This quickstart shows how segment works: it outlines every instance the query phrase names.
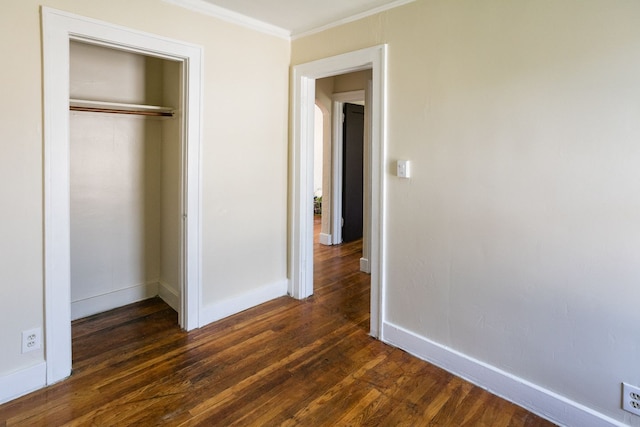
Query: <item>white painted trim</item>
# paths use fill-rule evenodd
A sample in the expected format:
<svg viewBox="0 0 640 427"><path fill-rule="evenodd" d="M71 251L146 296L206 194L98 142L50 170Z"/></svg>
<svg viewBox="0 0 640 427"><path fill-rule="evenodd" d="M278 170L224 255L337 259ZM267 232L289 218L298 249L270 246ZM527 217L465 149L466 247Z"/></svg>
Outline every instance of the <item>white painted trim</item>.
<svg viewBox="0 0 640 427"><path fill-rule="evenodd" d="M158 295L158 282L149 282L151 283L140 284L121 289L107 293L71 302L71 320L74 320L100 313L122 306L154 297Z"/></svg>
<svg viewBox="0 0 640 427"><path fill-rule="evenodd" d="M64 24L57 22L62 16L43 6L42 13L44 131L44 258L45 320L45 354L48 384L56 382L71 374L71 335L70 274L70 193L68 173L70 165L69 160L69 148L68 109L69 87L68 70L63 70L59 67L69 67L69 36Z"/></svg>
<svg viewBox="0 0 640 427"><path fill-rule="evenodd" d="M217 301L204 307L202 311L203 324L211 323L269 301L287 295L287 289L288 283L286 280L264 285L258 288L227 299Z"/></svg>
<svg viewBox="0 0 640 427"><path fill-rule="evenodd" d="M371 257L371 199L372 184L371 171L372 161L371 157L372 149L372 111L370 107L372 103L372 81L368 79L365 94L365 107L363 143L363 155L364 159L363 168L363 233L362 256L366 263L361 262L361 271L369 274L371 271L369 260Z"/></svg>
<svg viewBox="0 0 640 427"><path fill-rule="evenodd" d="M370 264L368 259L363 257L364 258L360 258L360 271L367 273L370 273Z"/></svg>
<svg viewBox="0 0 640 427"><path fill-rule="evenodd" d="M318 27L299 30L291 34L291 39L294 40L314 34L361 19L398 7L414 2L416 0L397 0L392 2L388 3L361 13L350 16L325 25Z"/></svg>
<svg viewBox="0 0 640 427"><path fill-rule="evenodd" d="M41 362L36 365L26 368L20 370L0 377L0 404L4 403L22 396L41 388L46 385L46 362Z"/></svg>
<svg viewBox="0 0 640 427"><path fill-rule="evenodd" d="M184 121L183 130L183 192L182 273L182 299L180 321L183 328L189 330L200 326L201 276L201 216L200 193L201 172L200 163L201 108L203 49L198 46L60 11L43 6L41 10L43 38L44 121L44 198L45 330L45 356L47 363L47 383L52 384L68 376L71 371L71 345L70 258L69 169L69 40L76 40L182 62L184 79L183 96Z"/></svg>
<svg viewBox="0 0 640 427"><path fill-rule="evenodd" d="M359 102L365 100L365 90L336 93L332 95L332 164L332 191L331 228L333 239L332 244L338 244L342 243L342 195L343 175L342 164L343 160L344 144L343 138L344 120L343 108L345 103L350 102Z"/></svg>
<svg viewBox="0 0 640 427"><path fill-rule="evenodd" d="M381 322L384 317L384 225L385 183L384 179L386 158L386 44L373 47L364 49L299 65L293 67L292 90L292 138L290 172L291 209L289 262L290 268L289 276L290 280L289 292L294 298L302 299L312 295L313 291L313 131L313 114L315 103L315 79L322 78L368 69L372 69L373 80L371 109L372 113L371 189L371 255L369 259L371 268L370 334L378 338L381 333Z"/></svg>
<svg viewBox="0 0 640 427"><path fill-rule="evenodd" d="M313 159L314 121L312 103L315 107L315 78L304 75L298 67L294 67L292 83L293 102L292 111L292 151L289 170L291 199L290 246L290 255L289 294L296 299L303 299L313 294L313 179L313 172L314 166Z"/></svg>
<svg viewBox="0 0 640 427"><path fill-rule="evenodd" d="M180 302L181 302L179 294L172 286L163 281L158 281L158 291L157 295L172 308L179 313L180 311Z"/></svg>
<svg viewBox="0 0 640 427"><path fill-rule="evenodd" d="M266 34L289 40L291 35L290 31L274 25L247 16L213 4L202 0L162 0L165 2L216 18L221 20L260 32Z"/></svg>
<svg viewBox="0 0 640 427"><path fill-rule="evenodd" d="M558 425L589 427L613 426L620 427L627 425L605 415L514 375L423 337L396 325L385 321L383 325L384 342L402 349L445 370L520 406Z"/></svg>
<svg viewBox="0 0 640 427"><path fill-rule="evenodd" d="M332 235L330 234L324 233L320 233L319 236L319 243L323 245L332 245Z"/></svg>

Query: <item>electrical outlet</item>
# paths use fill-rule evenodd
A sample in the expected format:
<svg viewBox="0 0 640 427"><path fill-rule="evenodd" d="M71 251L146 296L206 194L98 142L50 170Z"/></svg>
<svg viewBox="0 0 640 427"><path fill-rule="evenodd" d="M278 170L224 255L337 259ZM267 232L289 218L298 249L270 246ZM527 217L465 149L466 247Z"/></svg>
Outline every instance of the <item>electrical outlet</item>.
<svg viewBox="0 0 640 427"><path fill-rule="evenodd" d="M35 328L30 330L24 331L22 333L22 353L33 351L41 348L41 328Z"/></svg>
<svg viewBox="0 0 640 427"><path fill-rule="evenodd" d="M623 409L627 411L636 415L640 415L640 388L622 382L622 405Z"/></svg>

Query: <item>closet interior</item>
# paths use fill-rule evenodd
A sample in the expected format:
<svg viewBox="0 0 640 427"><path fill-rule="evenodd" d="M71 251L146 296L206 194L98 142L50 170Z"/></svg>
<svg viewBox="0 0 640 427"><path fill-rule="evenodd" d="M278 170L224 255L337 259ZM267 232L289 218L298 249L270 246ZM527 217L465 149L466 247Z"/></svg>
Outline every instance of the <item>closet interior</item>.
<svg viewBox="0 0 640 427"><path fill-rule="evenodd" d="M158 295L179 312L181 291L182 203L182 80L182 63L175 61L78 41L70 41L70 177L71 307L72 319L77 319Z"/></svg>

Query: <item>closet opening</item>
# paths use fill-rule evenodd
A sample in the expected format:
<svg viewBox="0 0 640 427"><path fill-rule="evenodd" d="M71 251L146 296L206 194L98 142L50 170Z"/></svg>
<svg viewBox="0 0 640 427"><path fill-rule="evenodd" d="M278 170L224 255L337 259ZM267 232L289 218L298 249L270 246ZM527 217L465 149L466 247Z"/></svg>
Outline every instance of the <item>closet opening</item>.
<svg viewBox="0 0 640 427"><path fill-rule="evenodd" d="M182 114L182 62L160 58L72 40L69 44L69 85L70 227L71 321L157 296L179 313L182 284L180 254L182 216L181 212L183 163L181 144Z"/></svg>
<svg viewBox="0 0 640 427"><path fill-rule="evenodd" d="M71 374L71 319L154 295L160 295L177 309L179 326L188 331L200 327L201 290L201 177L200 162L203 47L196 45L42 6L44 134L43 180L44 188L44 326L46 370L46 385L58 382ZM91 286L71 290L78 278ZM77 59L82 50L97 61ZM118 68L107 58L122 64ZM108 284L108 291L97 290Z"/></svg>

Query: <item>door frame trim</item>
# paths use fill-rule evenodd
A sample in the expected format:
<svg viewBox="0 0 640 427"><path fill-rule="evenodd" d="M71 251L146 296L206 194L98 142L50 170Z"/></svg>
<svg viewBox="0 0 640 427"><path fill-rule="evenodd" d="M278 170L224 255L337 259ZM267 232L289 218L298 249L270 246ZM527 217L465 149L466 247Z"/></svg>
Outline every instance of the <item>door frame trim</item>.
<svg viewBox="0 0 640 427"><path fill-rule="evenodd" d="M200 326L201 298L201 181L200 158L201 132L201 103L203 52L202 47L42 6L41 10L43 55L44 150L43 155L44 183L44 241L45 337L46 383L51 384L67 377L71 372L70 262L69 113L69 41L74 40L182 62L183 66L183 84L182 167L182 194L183 222L181 236L181 302L180 325L188 331Z"/></svg>
<svg viewBox="0 0 640 427"><path fill-rule="evenodd" d="M385 199L384 176L386 157L386 78L387 46L384 44L294 66L292 82L292 124L290 180L291 207L289 264L290 268L289 294L295 298L303 299L313 294L313 140L315 93L315 83L316 79L369 69L372 71L371 134L371 196L370 201L371 221L369 225L371 240L371 255L369 259L371 274L370 335L383 339L381 325L385 316L384 303L384 211Z"/></svg>

